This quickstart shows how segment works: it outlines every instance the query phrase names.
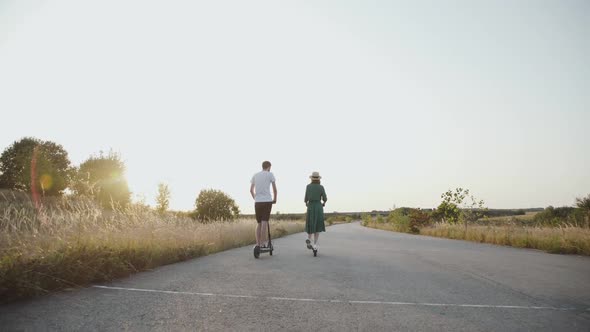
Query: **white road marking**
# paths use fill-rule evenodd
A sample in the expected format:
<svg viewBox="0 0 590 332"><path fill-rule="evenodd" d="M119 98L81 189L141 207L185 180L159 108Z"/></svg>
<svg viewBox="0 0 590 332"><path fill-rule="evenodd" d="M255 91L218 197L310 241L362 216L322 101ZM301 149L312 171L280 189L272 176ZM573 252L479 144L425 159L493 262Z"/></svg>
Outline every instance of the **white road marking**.
<svg viewBox="0 0 590 332"><path fill-rule="evenodd" d="M213 297L240 298L253 299L262 299L278 301L305 302L341 303L350 304L364 304L387 305L410 306L422 306L445 307L478 308L511 309L540 310L575 311L590 311L590 308L553 307L547 306L527 306L505 305L468 304L436 303L408 302L376 301L346 300L315 299L305 298L273 297L266 297L247 295L240 295L224 294L176 291L146 289L103 286L95 285L91 287L103 289L140 292L170 294L191 295Z"/></svg>

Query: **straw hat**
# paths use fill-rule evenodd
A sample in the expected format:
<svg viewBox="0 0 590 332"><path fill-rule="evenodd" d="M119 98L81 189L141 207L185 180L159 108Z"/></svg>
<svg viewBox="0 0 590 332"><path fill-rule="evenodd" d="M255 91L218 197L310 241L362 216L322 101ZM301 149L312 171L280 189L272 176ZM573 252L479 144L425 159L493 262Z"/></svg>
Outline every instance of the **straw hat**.
<svg viewBox="0 0 590 332"><path fill-rule="evenodd" d="M310 177L312 180L317 180L321 179L321 175L320 177L319 172L312 172L312 176L311 174Z"/></svg>

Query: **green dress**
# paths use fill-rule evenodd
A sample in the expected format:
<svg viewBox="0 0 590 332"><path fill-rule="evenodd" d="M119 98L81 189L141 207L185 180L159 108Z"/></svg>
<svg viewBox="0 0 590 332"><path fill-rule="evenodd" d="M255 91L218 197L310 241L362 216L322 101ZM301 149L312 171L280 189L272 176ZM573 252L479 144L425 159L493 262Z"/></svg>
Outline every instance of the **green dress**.
<svg viewBox="0 0 590 332"><path fill-rule="evenodd" d="M305 199L303 200L307 203L306 224L306 231L309 235L311 233L324 232L325 228L323 206L321 200L327 201L327 198L324 187L318 183L309 183L306 188Z"/></svg>

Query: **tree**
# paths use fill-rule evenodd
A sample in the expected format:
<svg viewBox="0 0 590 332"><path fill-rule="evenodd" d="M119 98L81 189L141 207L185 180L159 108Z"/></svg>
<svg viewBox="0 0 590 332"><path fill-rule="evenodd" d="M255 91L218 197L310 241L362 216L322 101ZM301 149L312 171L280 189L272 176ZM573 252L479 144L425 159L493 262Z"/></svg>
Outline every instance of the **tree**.
<svg viewBox="0 0 590 332"><path fill-rule="evenodd" d="M25 137L19 141L15 141L11 146L4 150L0 158L0 188L31 192L35 197L37 194L48 195L61 195L68 186L72 172L71 163L69 159L68 154L62 146L50 141L44 141L30 137Z"/></svg>
<svg viewBox="0 0 590 332"><path fill-rule="evenodd" d="M580 198L576 198L576 203L577 207L583 210L586 214L586 227L590 227L590 195L589 193L586 197Z"/></svg>
<svg viewBox="0 0 590 332"><path fill-rule="evenodd" d="M235 219L240 213L239 209L235 202L231 197L219 190L209 189L200 191L195 203L196 208L195 212L198 219L203 222L230 220Z"/></svg>
<svg viewBox="0 0 590 332"><path fill-rule="evenodd" d="M473 222L484 216L484 214L487 209L484 205L484 201L482 200L477 201L473 195L471 195L469 189L457 188L454 190L449 190L440 196L443 200L436 210L436 215L441 217L445 221L451 223L463 222L466 230L468 222Z"/></svg>
<svg viewBox="0 0 590 332"><path fill-rule="evenodd" d="M430 216L426 213L419 209L413 209L409 212L408 216L410 220L409 229L410 227L410 232L413 233L418 234L420 231L420 227L424 227L425 226L430 222Z"/></svg>
<svg viewBox="0 0 590 332"><path fill-rule="evenodd" d="M163 183L159 183L158 186L158 194L156 198L156 209L158 212L163 213L167 211L169 206L170 192L168 185L167 185Z"/></svg>
<svg viewBox="0 0 590 332"><path fill-rule="evenodd" d="M125 176L125 166L119 155L111 151L105 156L102 152L97 156L92 156L80 165L77 171L76 178L72 187L73 191L77 194L94 198L105 208L125 207L130 203L131 196Z"/></svg>

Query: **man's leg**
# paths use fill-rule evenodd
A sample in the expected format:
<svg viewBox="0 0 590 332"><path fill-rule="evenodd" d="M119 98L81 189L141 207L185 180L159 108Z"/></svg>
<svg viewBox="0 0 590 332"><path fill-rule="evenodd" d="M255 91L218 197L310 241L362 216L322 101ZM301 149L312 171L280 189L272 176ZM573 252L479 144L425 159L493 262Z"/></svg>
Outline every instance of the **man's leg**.
<svg viewBox="0 0 590 332"><path fill-rule="evenodd" d="M259 246L260 246L260 237L261 223L257 223L256 232L255 234L256 238L256 245Z"/></svg>
<svg viewBox="0 0 590 332"><path fill-rule="evenodd" d="M261 245L268 247L268 238L267 233L268 235L270 215L272 208L272 203L268 202L263 204L261 214L262 214L261 219L260 241Z"/></svg>
<svg viewBox="0 0 590 332"><path fill-rule="evenodd" d="M268 221L264 221L264 220L259 224L260 228L260 244L266 244L267 246L267 239L268 225Z"/></svg>

